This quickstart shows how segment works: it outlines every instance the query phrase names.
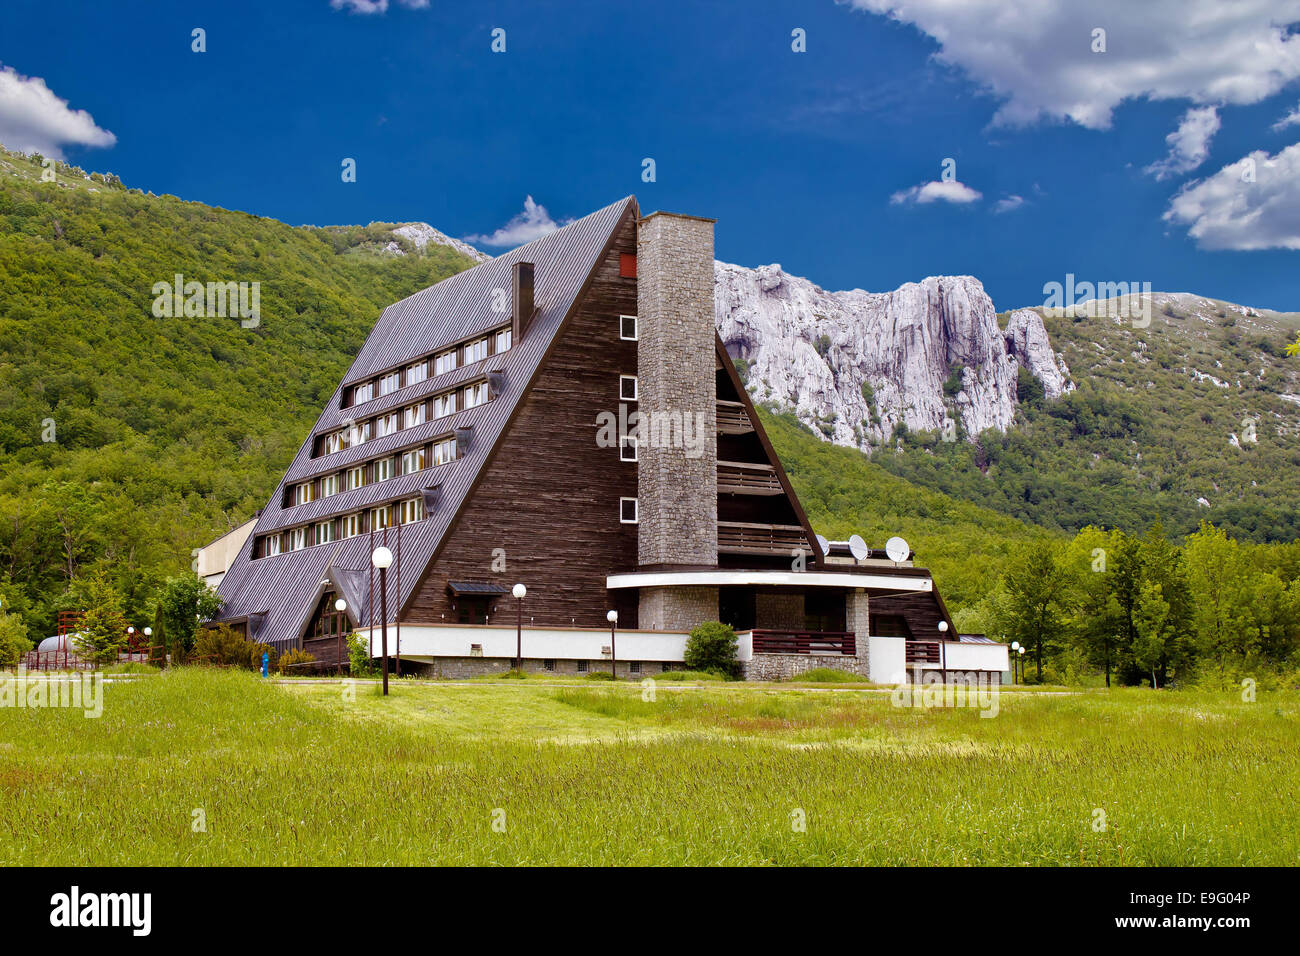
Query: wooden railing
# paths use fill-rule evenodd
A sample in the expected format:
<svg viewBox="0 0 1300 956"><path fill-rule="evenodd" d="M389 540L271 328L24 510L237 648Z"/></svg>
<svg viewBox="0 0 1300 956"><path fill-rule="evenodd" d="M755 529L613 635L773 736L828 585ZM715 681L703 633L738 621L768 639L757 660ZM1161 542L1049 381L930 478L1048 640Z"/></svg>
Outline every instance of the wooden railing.
<svg viewBox="0 0 1300 956"><path fill-rule="evenodd" d="M779 525L718 521L718 552L724 553L789 554L792 550L807 548L803 528L798 525Z"/></svg>
<svg viewBox="0 0 1300 956"><path fill-rule="evenodd" d="M723 434L742 434L755 431L742 402L718 401L716 409L717 431Z"/></svg>
<svg viewBox="0 0 1300 956"><path fill-rule="evenodd" d="M905 663L941 664L941 650L939 642L927 642L907 640L905 646Z"/></svg>
<svg viewBox="0 0 1300 956"><path fill-rule="evenodd" d="M814 653L852 655L856 654L855 632L811 631L793 631L762 629L753 629L752 634L752 649L754 653L783 654L810 654Z"/></svg>
<svg viewBox="0 0 1300 956"><path fill-rule="evenodd" d="M783 490L772 465L725 461L718 461L717 466L717 489L719 493L725 493L755 495L780 495Z"/></svg>

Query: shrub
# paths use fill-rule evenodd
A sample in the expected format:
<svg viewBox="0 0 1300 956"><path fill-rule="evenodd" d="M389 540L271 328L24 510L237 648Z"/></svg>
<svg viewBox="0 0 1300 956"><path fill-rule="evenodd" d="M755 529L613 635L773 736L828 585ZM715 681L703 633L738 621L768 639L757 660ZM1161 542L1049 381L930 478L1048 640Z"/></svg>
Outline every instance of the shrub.
<svg viewBox="0 0 1300 956"><path fill-rule="evenodd" d="M279 673L283 674L303 672L307 668L291 665L301 665L314 662L316 658L308 652L298 649L291 649L287 653L280 655L276 667Z"/></svg>
<svg viewBox="0 0 1300 956"><path fill-rule="evenodd" d="M707 681L721 681L725 679L723 675L713 672L685 670L679 670L665 672L648 676L657 681L686 681L690 680Z"/></svg>
<svg viewBox="0 0 1300 956"><path fill-rule="evenodd" d="M730 677L736 675L738 670L736 633L732 627L717 621L708 621L700 624L691 630L685 647L684 662L688 670L711 671Z"/></svg>
<svg viewBox="0 0 1300 956"><path fill-rule="evenodd" d="M614 680L613 675L607 671L591 671L585 676L589 680L598 680L610 681Z"/></svg>
<svg viewBox="0 0 1300 956"><path fill-rule="evenodd" d="M0 666L8 667L16 665L28 651L32 650L33 644L27 637L27 627L18 615L0 611Z"/></svg>
<svg viewBox="0 0 1300 956"><path fill-rule="evenodd" d="M366 640L358 634L354 633L347 638L347 644L350 674L354 677L368 677L373 676L378 672L378 668L370 654Z"/></svg>

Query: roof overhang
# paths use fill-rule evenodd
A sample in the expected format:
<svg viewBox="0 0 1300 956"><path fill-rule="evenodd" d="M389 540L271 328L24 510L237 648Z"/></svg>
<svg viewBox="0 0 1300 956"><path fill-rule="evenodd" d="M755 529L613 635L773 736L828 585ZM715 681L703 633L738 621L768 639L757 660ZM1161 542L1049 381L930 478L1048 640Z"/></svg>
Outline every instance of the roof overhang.
<svg viewBox="0 0 1300 956"><path fill-rule="evenodd" d="M908 592L929 592L933 590L933 580L927 576L886 575L854 572L805 572L762 570L699 570L693 571L636 572L610 575L606 578L606 589L687 586L779 586L802 587L852 588Z"/></svg>

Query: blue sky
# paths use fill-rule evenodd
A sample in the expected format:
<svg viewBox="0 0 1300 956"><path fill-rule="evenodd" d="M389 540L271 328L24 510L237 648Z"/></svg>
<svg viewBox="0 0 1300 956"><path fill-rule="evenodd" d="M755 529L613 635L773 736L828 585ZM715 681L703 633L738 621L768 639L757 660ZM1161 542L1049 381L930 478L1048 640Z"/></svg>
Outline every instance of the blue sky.
<svg viewBox="0 0 1300 956"><path fill-rule="evenodd" d="M7 0L0 16L0 136L10 148L44 145L87 169L113 171L130 185L300 224L423 220L458 238L491 236L523 213L526 196L545 209L511 235L527 235L635 192L645 212L659 208L717 217L717 257L748 266L775 262L828 288L884 291L931 274L972 274L982 280L1000 310L1041 303L1047 281L1149 281L1155 290L1190 291L1271 309L1300 310L1300 116L1300 30L1300 0L1145 0L970 1L956 14L941 0L749 0L745 2L438 2L370 0L102 4ZM343 158L357 160L357 182L341 181ZM206 53L191 52L194 27L206 30ZM491 30L506 30L506 52L493 54ZM656 182L641 181L644 158L655 159ZM806 32L806 53L791 50L796 27ZM955 183L942 180L944 159L955 160ZM1095 51L1097 26L1106 30L1105 50Z"/></svg>

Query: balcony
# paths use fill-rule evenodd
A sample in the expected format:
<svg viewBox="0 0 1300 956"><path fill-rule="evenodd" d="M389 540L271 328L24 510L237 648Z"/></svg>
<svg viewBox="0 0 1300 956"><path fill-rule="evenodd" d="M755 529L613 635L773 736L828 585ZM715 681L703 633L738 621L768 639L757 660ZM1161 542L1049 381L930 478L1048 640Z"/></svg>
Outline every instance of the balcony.
<svg viewBox="0 0 1300 956"><path fill-rule="evenodd" d="M939 642L930 642L907 640L905 644L905 664L928 664L939 665L941 661L941 650Z"/></svg>
<svg viewBox="0 0 1300 956"><path fill-rule="evenodd" d="M752 433L754 429L743 403L719 400L716 406L717 431L721 434L734 435Z"/></svg>
<svg viewBox="0 0 1300 956"><path fill-rule="evenodd" d="M717 466L717 493L769 496L779 495L784 492L772 465L727 461L718 461Z"/></svg>
<svg viewBox="0 0 1300 956"><path fill-rule="evenodd" d="M802 526L718 521L718 553L739 554L788 555L795 549L807 550L807 545Z"/></svg>
<svg viewBox="0 0 1300 956"><path fill-rule="evenodd" d="M752 651L756 654L816 654L854 656L856 652L855 632L809 631L787 631L763 629L753 629L752 634Z"/></svg>

